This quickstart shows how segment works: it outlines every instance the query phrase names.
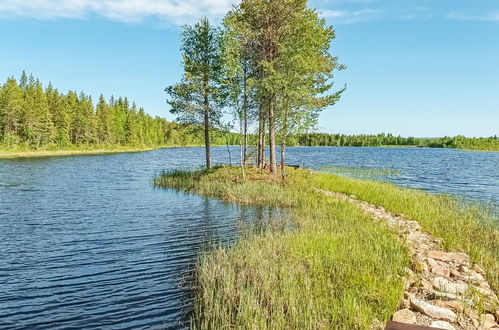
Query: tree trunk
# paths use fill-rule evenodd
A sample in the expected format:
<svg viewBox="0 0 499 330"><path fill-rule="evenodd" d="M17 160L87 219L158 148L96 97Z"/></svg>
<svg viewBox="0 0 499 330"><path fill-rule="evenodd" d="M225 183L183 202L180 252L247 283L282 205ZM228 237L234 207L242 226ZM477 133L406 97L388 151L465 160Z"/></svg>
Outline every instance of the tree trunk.
<svg viewBox="0 0 499 330"><path fill-rule="evenodd" d="M265 147L265 117L264 108L261 104L260 106L259 113L259 132L258 145L257 166L261 169L262 169L264 165Z"/></svg>
<svg viewBox="0 0 499 330"><path fill-rule="evenodd" d="M275 124L275 115L274 102L273 97L272 97L269 103L269 137L270 141L269 145L270 151L270 173L274 175L277 171L276 152L276 147Z"/></svg>
<svg viewBox="0 0 499 330"><path fill-rule="evenodd" d="M246 158L246 154L242 154L245 152L245 145L243 145L245 142L246 136L241 136L240 134L240 163L243 179L244 181L246 178L245 172ZM240 118L240 131L244 131L243 130L244 123L243 122L244 118Z"/></svg>
<svg viewBox="0 0 499 330"><path fill-rule="evenodd" d="M283 181L286 180L285 163L286 144L286 143L285 139L283 139L283 142L281 146L281 167L282 179Z"/></svg>
<svg viewBox="0 0 499 330"><path fill-rule="evenodd" d="M206 168L209 169L211 168L211 149L210 151L211 146L209 130L209 102L207 88L207 82L205 82L205 89L206 87L204 98L204 134L205 142L206 164Z"/></svg>
<svg viewBox="0 0 499 330"><path fill-rule="evenodd" d="M243 122L242 126L243 136L243 163L245 166L247 162L248 140L248 107L247 83L247 74L245 69L244 75L244 79L243 104Z"/></svg>

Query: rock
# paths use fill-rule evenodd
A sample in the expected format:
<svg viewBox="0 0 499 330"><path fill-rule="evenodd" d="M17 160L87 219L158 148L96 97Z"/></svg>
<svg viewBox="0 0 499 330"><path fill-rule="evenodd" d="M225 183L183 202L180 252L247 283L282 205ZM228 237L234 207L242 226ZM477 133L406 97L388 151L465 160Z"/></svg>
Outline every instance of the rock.
<svg viewBox="0 0 499 330"><path fill-rule="evenodd" d="M427 258L426 262L429 266L431 272L437 275L445 277L450 277L451 270L445 266L449 266L448 265L444 263L440 263L435 260L431 258Z"/></svg>
<svg viewBox="0 0 499 330"><path fill-rule="evenodd" d="M451 269L450 273L452 277L461 277L461 273L457 270L453 269Z"/></svg>
<svg viewBox="0 0 499 330"><path fill-rule="evenodd" d="M474 264L472 268L474 269L472 270L474 270L480 274L485 275L485 271L479 266L476 264Z"/></svg>
<svg viewBox="0 0 499 330"><path fill-rule="evenodd" d="M446 262L453 262L459 264L464 264L468 262L469 260L469 256L463 253L455 252L432 251L431 251L428 252L428 257L433 259L440 260Z"/></svg>
<svg viewBox="0 0 499 330"><path fill-rule="evenodd" d="M464 309L464 303L458 300L439 300L434 302L435 305L440 307L447 308L451 309L456 312L462 312Z"/></svg>
<svg viewBox="0 0 499 330"><path fill-rule="evenodd" d="M421 258L415 256L413 264L413 269L418 272L423 273L429 271L427 263L422 260Z"/></svg>
<svg viewBox="0 0 499 330"><path fill-rule="evenodd" d="M499 324L499 309L495 310L494 316L495 314L496 322L498 322Z"/></svg>
<svg viewBox="0 0 499 330"><path fill-rule="evenodd" d="M482 287L473 287L476 291L485 296L487 296L494 299L497 299L497 297L493 291Z"/></svg>
<svg viewBox="0 0 499 330"><path fill-rule="evenodd" d="M480 283L481 282L485 281L484 277L478 273L474 271L471 271L468 276L465 276L465 278L467 281Z"/></svg>
<svg viewBox="0 0 499 330"><path fill-rule="evenodd" d="M460 297L458 295L446 292L444 292L434 291L432 295L435 299L444 298L450 299L452 300L456 300Z"/></svg>
<svg viewBox="0 0 499 330"><path fill-rule="evenodd" d="M393 315L392 320L396 322L399 322L409 324L416 324L417 322L415 314L409 309L403 309L398 311Z"/></svg>
<svg viewBox="0 0 499 330"><path fill-rule="evenodd" d="M404 223L413 230L416 231L420 231L421 229L421 228L418 222L409 220ZM403 216L401 215L396 215L401 217Z"/></svg>
<svg viewBox="0 0 499 330"><path fill-rule="evenodd" d="M494 315L490 314L482 314L480 318L480 324L482 328L487 329L492 328L498 325L495 321Z"/></svg>
<svg viewBox="0 0 499 330"><path fill-rule="evenodd" d="M400 302L399 307L401 309L405 309L410 308L410 301L405 299L404 299Z"/></svg>
<svg viewBox="0 0 499 330"><path fill-rule="evenodd" d="M432 290L433 288L432 283L425 279L422 279L420 283L422 288L425 288L423 289L429 292L431 292L434 290Z"/></svg>
<svg viewBox="0 0 499 330"><path fill-rule="evenodd" d="M445 292L449 293L458 294L464 294L468 289L468 285L463 283L458 283L452 282L442 277L435 277L432 282L435 289Z"/></svg>
<svg viewBox="0 0 499 330"><path fill-rule="evenodd" d="M460 265L459 268L460 271L466 274L469 274L471 270L467 267L463 265Z"/></svg>
<svg viewBox="0 0 499 330"><path fill-rule="evenodd" d="M422 300L416 299L411 299L411 307L415 310L433 318L438 320L442 320L450 322L454 322L456 318L456 314L451 310L445 308L432 305Z"/></svg>
<svg viewBox="0 0 499 330"><path fill-rule="evenodd" d="M411 286L411 281L407 278L403 277L405 278L402 278L403 286L405 291L407 291Z"/></svg>
<svg viewBox="0 0 499 330"><path fill-rule="evenodd" d="M450 273L450 269L439 266L436 266L431 268L431 272L437 275L444 277L450 277L451 271Z"/></svg>
<svg viewBox="0 0 499 330"><path fill-rule="evenodd" d="M440 329L455 330L455 327L453 326L449 323L445 321L435 321L431 323L430 327Z"/></svg>
<svg viewBox="0 0 499 330"><path fill-rule="evenodd" d="M408 292L404 292L404 299L406 299L410 300L414 298L414 295Z"/></svg>

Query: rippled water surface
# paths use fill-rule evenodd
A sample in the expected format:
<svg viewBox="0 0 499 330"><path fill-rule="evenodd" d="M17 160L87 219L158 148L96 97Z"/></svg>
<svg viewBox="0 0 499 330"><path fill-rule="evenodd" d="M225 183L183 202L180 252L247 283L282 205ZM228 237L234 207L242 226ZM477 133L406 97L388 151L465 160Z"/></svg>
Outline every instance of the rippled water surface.
<svg viewBox="0 0 499 330"><path fill-rule="evenodd" d="M235 238L237 224L261 218L267 211L240 207L215 200L164 190L156 190L149 184L153 176L163 169L201 166L203 158L203 148L179 148L132 154L5 160L0 160L0 329L34 328L61 329L75 328L131 329L150 328L156 329L178 327L190 302L190 291L182 285L200 250L215 242L229 243ZM382 178L403 185L438 192L451 193L482 201L497 200L499 193L499 153L485 153L435 149L309 148L288 148L289 163L315 168L326 166L339 166L398 169L400 176ZM228 163L228 154L225 148L214 148L214 162ZM237 148L232 148L232 158L237 157Z"/></svg>

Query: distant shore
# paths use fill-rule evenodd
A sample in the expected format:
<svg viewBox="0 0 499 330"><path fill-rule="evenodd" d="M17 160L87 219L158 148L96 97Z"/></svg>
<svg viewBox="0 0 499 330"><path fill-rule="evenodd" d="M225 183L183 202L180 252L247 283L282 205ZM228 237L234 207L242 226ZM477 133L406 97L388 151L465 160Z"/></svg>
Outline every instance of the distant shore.
<svg viewBox="0 0 499 330"><path fill-rule="evenodd" d="M89 148L75 149L47 150L10 150L0 149L0 159L27 158L49 157L66 156L95 155L123 153L136 153L162 149L173 148L203 147L203 145L164 145L166 146L146 147L130 147L122 146L124 147L105 146L97 147L94 149ZM415 148L436 149L429 147L421 147L410 145L384 145L380 146L370 147L371 148ZM485 152L498 152L494 150L476 150L468 149L444 148L445 149L452 149L464 151ZM320 146L288 146L291 147L322 147ZM369 146L360 147L350 146L345 146L343 147L364 148ZM221 145L212 145L212 147L226 147ZM327 148L332 146L323 146ZM339 146L336 148L344 148Z"/></svg>
<svg viewBox="0 0 499 330"><path fill-rule="evenodd" d="M49 157L66 156L95 155L122 153L135 153L170 148L190 147L194 147L194 145L187 146L167 146L145 147L101 147L93 149L73 149L51 150L30 150L26 151L6 150L0 150L0 159L27 158Z"/></svg>

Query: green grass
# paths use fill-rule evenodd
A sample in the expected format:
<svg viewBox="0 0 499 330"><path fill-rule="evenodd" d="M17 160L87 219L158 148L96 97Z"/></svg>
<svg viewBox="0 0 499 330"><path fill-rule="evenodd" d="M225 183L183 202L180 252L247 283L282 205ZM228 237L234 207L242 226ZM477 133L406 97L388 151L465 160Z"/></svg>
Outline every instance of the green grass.
<svg viewBox="0 0 499 330"><path fill-rule="evenodd" d="M465 204L451 197L443 195L432 195L422 191L398 187L390 183L361 181L337 176L331 176L317 173L314 177L314 184L319 188L328 189L356 196L360 199L381 206L394 213L401 213L414 220L418 221L422 228L433 236L442 239L444 248L455 251L461 251L469 254L472 260L487 269L489 283L499 293L499 221L492 216L485 207L479 205Z"/></svg>
<svg viewBox="0 0 499 330"><path fill-rule="evenodd" d="M230 248L219 248L209 253L200 260L197 273L197 293L193 328L312 329L363 329L372 324L375 318L385 322L395 310L402 295L401 275L409 262L406 248L396 239L396 235L380 223L375 222L350 203L323 197L309 186L309 179L315 175L303 170L289 172L289 182L283 186L277 178L269 181L268 174L248 168L249 181L241 181L238 168L218 168L213 170L192 172L178 171L168 172L155 180L156 186L169 187L245 204L264 205L292 208L293 230L268 230L262 233L246 235Z"/></svg>
<svg viewBox="0 0 499 330"><path fill-rule="evenodd" d="M353 167L333 166L324 166L319 169L319 172L321 172L355 178L359 179L372 180L379 179L383 177L392 177L401 176L401 170L378 168L373 168L361 167L357 168Z"/></svg>
<svg viewBox="0 0 499 330"><path fill-rule="evenodd" d="M19 146L7 148L0 145L0 159L5 158L27 158L42 157L63 156L92 155L118 153L133 152L140 152L174 147L172 146L130 146L108 145L74 145L69 147L61 148L54 145L36 149L32 149L25 147L19 147Z"/></svg>
<svg viewBox="0 0 499 330"><path fill-rule="evenodd" d="M407 249L398 240L396 234L364 214L354 205L318 194L315 187L355 195L360 199L383 206L389 211L404 214L420 223L424 230L442 239L445 248L469 253L472 259L486 268L489 281L497 293L499 268L498 252L499 232L498 227L489 216L478 208L463 205L449 197L431 195L421 191L403 188L386 183L365 181L303 170L288 170L288 182L282 183L278 177L269 178L268 173L248 167L248 180L242 181L239 168L222 167L206 171L169 171L154 180L156 185L223 199L244 204L265 205L290 208L295 230L271 230L244 236L230 248L218 248L202 257L197 268L197 295L192 328L313 329L366 329L377 319L385 323L395 310L402 293L401 275L410 262Z"/></svg>

